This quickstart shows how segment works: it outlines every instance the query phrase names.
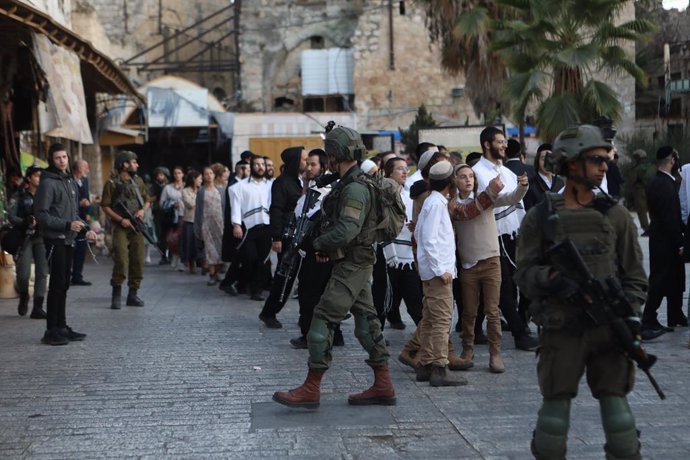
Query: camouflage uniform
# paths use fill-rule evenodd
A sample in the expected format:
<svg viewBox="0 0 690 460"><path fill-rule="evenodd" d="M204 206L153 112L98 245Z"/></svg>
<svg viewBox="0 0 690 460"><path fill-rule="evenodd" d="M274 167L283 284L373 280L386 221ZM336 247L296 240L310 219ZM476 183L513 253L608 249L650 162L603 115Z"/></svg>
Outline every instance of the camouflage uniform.
<svg viewBox="0 0 690 460"><path fill-rule="evenodd" d="M563 301L554 290L551 275L554 269L543 253L549 242L544 229L548 225L542 204L531 209L522 222L519 236L515 279L520 288L533 302L530 308L534 322L542 327L537 373L543 400L532 444L534 456L539 459L564 459L565 455L571 398L577 395L579 381L585 372L592 395L599 400L607 443L605 447L607 459L626 458L639 459L639 442L634 420L625 397L632 389L634 381L634 365L618 344L609 324L594 324L585 314L584 306ZM642 264L642 253L637 238L636 226L627 210L606 197L597 197L589 205L575 209L566 208L563 196L547 192L546 198L550 203L556 220L552 227L554 243L560 242L567 236L573 241L593 275L600 280L613 276L620 280L624 293L638 314L646 298L647 280Z"/></svg>
<svg viewBox="0 0 690 460"><path fill-rule="evenodd" d="M309 365L311 369L326 370L330 366L333 335L333 327L348 317L351 311L355 321L355 334L362 345L369 353L368 364L373 367L386 365L389 356L373 302L371 287L372 272L376 254L372 246L373 241L364 241L359 236L370 212L371 202L368 188L354 179L363 172L357 167L353 167L325 199L322 207L325 220L322 235L314 240L313 246L316 251L327 254L334 263L332 273L323 295L315 308L310 330L307 336L310 353Z"/></svg>
<svg viewBox="0 0 690 460"><path fill-rule="evenodd" d="M113 222L113 233L112 252L114 264L111 280L111 287L121 286L126 278L130 289L138 290L143 278L145 255L145 243L143 235L139 232L134 232L131 228L125 229L117 222ZM112 178L105 184L102 195L101 206L110 208L122 217L124 213L119 208L118 203L122 202L133 215L142 208L149 198L147 188L141 178L135 175L131 180L125 181L119 176Z"/></svg>

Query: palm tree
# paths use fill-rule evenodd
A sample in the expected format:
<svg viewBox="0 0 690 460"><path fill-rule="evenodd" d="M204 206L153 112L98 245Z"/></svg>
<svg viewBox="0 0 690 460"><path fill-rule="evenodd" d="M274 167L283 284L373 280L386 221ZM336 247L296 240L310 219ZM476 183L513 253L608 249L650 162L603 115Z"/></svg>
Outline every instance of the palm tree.
<svg viewBox="0 0 690 460"><path fill-rule="evenodd" d="M506 84L506 97L513 102L512 109L515 119L523 120L527 109L533 102L537 104L537 126L540 137L549 141L570 124L590 121L598 115L606 115L615 121L621 119L622 107L614 90L599 79L600 75L631 75L639 84L646 84L645 74L624 49L624 45L641 40L655 27L646 19L636 19L620 24L615 24L620 12L631 0L495 0L500 8L510 10L516 19L495 22L496 31L490 48L502 56L511 74Z"/></svg>
<svg viewBox="0 0 690 460"><path fill-rule="evenodd" d="M432 42L438 43L441 48L442 66L451 74L465 73L466 82L466 93L472 103L476 116L480 117L483 115L486 122L491 122L501 111L503 92L507 74L505 64L500 56L489 49L492 38L491 23L501 17L496 2L485 0L417 0L426 9L426 24Z"/></svg>

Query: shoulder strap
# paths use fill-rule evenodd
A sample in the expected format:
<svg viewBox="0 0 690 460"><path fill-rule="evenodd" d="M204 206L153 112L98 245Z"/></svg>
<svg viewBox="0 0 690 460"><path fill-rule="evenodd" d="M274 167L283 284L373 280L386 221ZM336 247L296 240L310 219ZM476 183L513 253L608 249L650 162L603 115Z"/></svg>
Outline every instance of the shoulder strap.
<svg viewBox="0 0 690 460"><path fill-rule="evenodd" d="M547 249L555 244L558 216L554 208L548 193L543 200L537 205L537 213L542 235L542 247L543 251Z"/></svg>

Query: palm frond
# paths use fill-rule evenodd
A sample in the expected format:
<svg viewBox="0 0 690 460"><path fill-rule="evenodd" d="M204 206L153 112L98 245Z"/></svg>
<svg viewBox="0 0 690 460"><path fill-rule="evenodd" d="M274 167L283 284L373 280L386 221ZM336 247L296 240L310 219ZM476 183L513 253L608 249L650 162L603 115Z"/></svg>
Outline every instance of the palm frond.
<svg viewBox="0 0 690 460"><path fill-rule="evenodd" d="M542 102L537 111L537 126L538 134L541 139L553 139L562 131L566 128L580 121L579 116L580 109L578 96L572 93L566 92L559 94L553 95Z"/></svg>
<svg viewBox="0 0 690 460"><path fill-rule="evenodd" d="M587 82L583 89L580 110L580 115L584 120L592 119L599 115L604 115L609 117L615 121L621 119L622 108L618 95L613 89L603 82L594 79Z"/></svg>

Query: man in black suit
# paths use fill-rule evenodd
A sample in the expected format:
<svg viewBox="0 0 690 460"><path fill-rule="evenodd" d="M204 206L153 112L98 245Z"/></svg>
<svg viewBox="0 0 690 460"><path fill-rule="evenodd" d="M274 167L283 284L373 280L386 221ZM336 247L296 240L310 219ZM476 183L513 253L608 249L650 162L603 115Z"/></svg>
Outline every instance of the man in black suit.
<svg viewBox="0 0 690 460"><path fill-rule="evenodd" d="M507 146L505 152L506 156L506 160L504 165L519 177L520 176L527 173L529 180L533 177L535 173L533 166L525 164L525 154L520 143L514 139L509 139L507 142Z"/></svg>
<svg viewBox="0 0 690 460"><path fill-rule="evenodd" d="M648 183L646 190L648 206L651 220L649 231L649 245L650 267L648 299L644 309L642 320L642 338L648 340L657 337L665 332L672 332L674 326L688 326L688 321L682 311L682 299L685 283L685 275L683 257L683 226L681 218L680 203L674 176L680 165L678 152L672 146L663 146L657 152L657 173ZM661 325L657 318L657 311L664 296L667 300L667 308L668 328Z"/></svg>

